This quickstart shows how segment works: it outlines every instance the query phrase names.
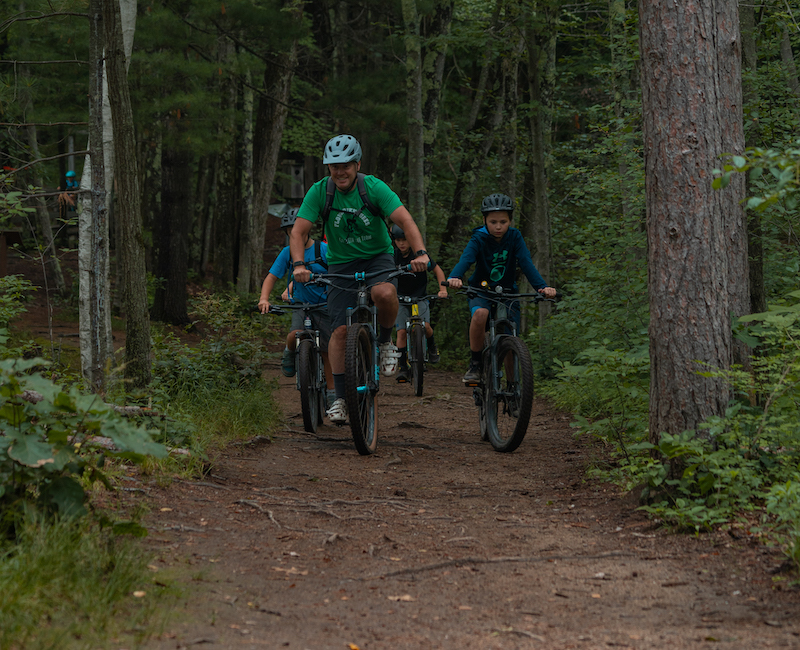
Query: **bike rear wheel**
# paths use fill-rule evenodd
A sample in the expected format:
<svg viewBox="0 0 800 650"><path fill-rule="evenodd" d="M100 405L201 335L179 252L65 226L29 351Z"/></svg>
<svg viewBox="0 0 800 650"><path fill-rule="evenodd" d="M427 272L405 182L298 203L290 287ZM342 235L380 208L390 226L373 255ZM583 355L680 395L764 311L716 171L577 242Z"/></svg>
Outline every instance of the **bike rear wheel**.
<svg viewBox="0 0 800 650"><path fill-rule="evenodd" d="M409 341L412 347L414 357L409 359L409 363L412 379L412 385L416 396L422 396L423 391L424 377L425 347L424 327L420 324L413 324L409 332Z"/></svg>
<svg viewBox="0 0 800 650"><path fill-rule="evenodd" d="M318 382L320 358L311 340L307 339L298 341L297 358L298 385L300 392L300 398L304 427L307 432L316 433L317 427L322 421L322 414L320 410L320 387Z"/></svg>
<svg viewBox="0 0 800 650"><path fill-rule="evenodd" d="M374 352L371 336L368 327L361 323L354 323L347 330L345 362L345 400L347 405L349 421L355 446L360 455L369 455L375 451L377 444L377 414Z"/></svg>
<svg viewBox="0 0 800 650"><path fill-rule="evenodd" d="M487 400L486 408L488 438L495 450L502 452L512 452L520 445L527 431L532 408L533 394L533 371L529 350L518 337L506 336L500 341L497 348L496 377L491 377L491 369L486 379L488 383L486 392Z"/></svg>

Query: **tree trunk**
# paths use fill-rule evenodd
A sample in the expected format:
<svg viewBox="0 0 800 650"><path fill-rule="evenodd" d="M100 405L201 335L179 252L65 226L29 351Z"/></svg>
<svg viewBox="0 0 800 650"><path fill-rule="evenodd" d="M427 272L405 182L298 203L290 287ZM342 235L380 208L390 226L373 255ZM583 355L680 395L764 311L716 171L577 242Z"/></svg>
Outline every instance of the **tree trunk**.
<svg viewBox="0 0 800 650"><path fill-rule="evenodd" d="M528 126L530 134L529 171L526 186L530 190L523 203L531 206L529 217L521 222L521 227L531 250L533 262L548 285L553 282L553 268L551 234L551 219L547 192L548 188L548 163L551 147L552 109L552 95L555 82L555 63L556 37L555 11L549 6L544 6L537 17L541 21L534 24L530 16L526 29L528 48L528 84L531 109L529 115ZM552 354L546 324L552 310L551 303L541 302L538 307L540 335L539 354L545 370L550 366Z"/></svg>
<svg viewBox="0 0 800 650"><path fill-rule="evenodd" d="M780 49L781 57L784 67L788 85L790 90L796 97L800 99L800 80L798 80L798 74L792 49L790 34L788 28L784 26L782 34Z"/></svg>
<svg viewBox="0 0 800 650"><path fill-rule="evenodd" d="M113 120L115 168L118 203L117 216L117 253L119 265L123 308L126 318L126 334L124 375L127 388L139 389L148 385L151 377L151 352L147 289L147 277L142 222L141 198L134 126L127 77L127 62L118 0L103 0L106 55L109 101Z"/></svg>
<svg viewBox="0 0 800 650"><path fill-rule="evenodd" d="M245 82L243 86L242 132L241 199L242 219L239 243L239 262L237 278L237 293L245 294L251 291L252 266L255 262L252 257L254 252L253 241L255 239L253 211L253 111L254 100L249 69L245 75Z"/></svg>
<svg viewBox="0 0 800 650"><path fill-rule="evenodd" d="M437 4L431 24L423 59L422 74L423 157L424 203L426 207L433 169L435 145L438 127L438 117L441 104L441 92L447 49L447 43L454 10L454 0L443 0Z"/></svg>
<svg viewBox="0 0 800 650"><path fill-rule="evenodd" d="M105 386L105 374L107 362L113 355L110 322L108 274L109 266L105 174L103 143L103 96L104 92L103 51L103 0L90 0L89 11L90 35L89 134L89 149L92 155L87 157L83 175L85 180L87 166L90 173L90 189L87 209L81 209L79 216L80 335L82 370L84 376L95 391L103 393Z"/></svg>
<svg viewBox="0 0 800 650"><path fill-rule="evenodd" d="M159 283L155 292L152 316L154 320L177 325L186 325L190 323L187 308L188 248L188 231L192 212L190 208L190 152L179 144L186 139L180 135L184 123L179 118L170 115L162 155L161 217L154 231L154 242L157 248L155 270Z"/></svg>
<svg viewBox="0 0 800 650"><path fill-rule="evenodd" d="M254 232L250 287L260 287L262 280L262 267L264 252L264 242L270 202L290 96L291 86L297 64L297 41L294 41L289 49L279 57L277 64L266 66L264 74L264 93L260 96L256 124L256 141L254 175Z"/></svg>
<svg viewBox="0 0 800 650"><path fill-rule="evenodd" d="M518 139L517 130L517 107L519 103L519 62L524 50L524 42L520 36L513 37L509 35L510 45L501 60L501 68L503 107L503 114L498 136L500 153L500 177L497 190L506 194L515 202L517 194L517 143Z"/></svg>
<svg viewBox="0 0 800 650"><path fill-rule="evenodd" d="M754 5L748 0L740 0L739 6L742 46L743 92L743 101L745 108L757 106L759 100L757 86L752 81L757 69L756 22ZM748 213L748 244L750 303L751 313L761 313L767 310L764 276L761 212L753 210ZM758 120L750 120L745 135L745 147L759 146L760 142L760 130ZM746 185L745 196L752 196L750 180L748 174L745 180Z"/></svg>
<svg viewBox="0 0 800 650"><path fill-rule="evenodd" d="M426 236L426 217L424 187L424 128L422 110L422 60L420 32L420 18L417 11L416 0L402 0L402 9L405 26L406 72L406 97L408 132L408 208L415 220L424 240Z"/></svg>
<svg viewBox="0 0 800 650"><path fill-rule="evenodd" d="M730 368L732 358L731 311L737 311L741 293L735 285L745 284L747 263L743 239L744 227L740 202L744 198L743 183L733 183L721 193L711 190L712 174L721 154L743 151L738 16L736 4L723 0L690 0L678 3L667 0L639 0L649 262L651 388L650 393L650 441L657 444L662 434L693 430L711 415L723 415L732 393L724 379L701 377L699 371Z"/></svg>

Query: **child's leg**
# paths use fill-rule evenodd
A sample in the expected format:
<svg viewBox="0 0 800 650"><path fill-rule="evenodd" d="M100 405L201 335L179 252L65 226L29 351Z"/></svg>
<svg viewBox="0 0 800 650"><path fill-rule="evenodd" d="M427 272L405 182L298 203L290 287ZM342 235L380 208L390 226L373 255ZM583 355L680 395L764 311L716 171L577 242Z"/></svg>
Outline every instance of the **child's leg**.
<svg viewBox="0 0 800 650"><path fill-rule="evenodd" d="M293 351L297 350L296 349L297 342L296 333L301 330L292 330L287 334L286 341L286 349Z"/></svg>
<svg viewBox="0 0 800 650"><path fill-rule="evenodd" d="M473 353L482 351L484 343L486 325L489 313L488 309L484 308L479 308L474 311L471 321L469 333L470 343L470 349Z"/></svg>

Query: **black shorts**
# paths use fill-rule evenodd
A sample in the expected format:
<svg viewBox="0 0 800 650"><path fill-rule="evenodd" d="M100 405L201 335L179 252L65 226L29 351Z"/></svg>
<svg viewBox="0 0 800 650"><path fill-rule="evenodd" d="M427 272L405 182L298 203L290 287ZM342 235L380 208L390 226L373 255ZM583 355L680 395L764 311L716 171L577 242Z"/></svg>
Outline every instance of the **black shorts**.
<svg viewBox="0 0 800 650"><path fill-rule="evenodd" d="M335 330L339 327L347 324L347 308L357 306L357 280L352 280L333 279L334 286L329 286L327 292L327 298L331 331ZM329 273L346 274L350 275L360 272L370 273L385 270L387 275L396 269L393 255L386 253L367 260L363 259L354 260L340 264L331 264L328 269ZM379 275L368 280L369 285L377 284L383 281ZM388 281L396 287L398 279L394 278Z"/></svg>

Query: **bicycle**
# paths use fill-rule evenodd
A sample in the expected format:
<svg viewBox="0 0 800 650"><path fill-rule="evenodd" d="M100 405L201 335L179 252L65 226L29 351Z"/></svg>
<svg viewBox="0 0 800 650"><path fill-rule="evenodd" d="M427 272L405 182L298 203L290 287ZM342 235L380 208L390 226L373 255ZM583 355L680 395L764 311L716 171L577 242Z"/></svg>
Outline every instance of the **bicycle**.
<svg viewBox="0 0 800 650"><path fill-rule="evenodd" d="M411 315L406 324L407 344L407 356L412 386L417 397L422 396L424 381L424 373L428 357L426 330L426 324L419 314L419 302L430 301L440 298L435 294L420 297L398 296L399 302L411 305Z"/></svg>
<svg viewBox="0 0 800 650"><path fill-rule="evenodd" d="M533 371L530 353L526 345L517 335L515 321L509 316L509 303L530 299L539 302L544 300L554 302L538 293L507 293L499 286L494 289L469 287L458 293L465 294L468 298L481 297L492 303L490 311L482 356L482 371L480 381L467 385L473 388L473 397L479 410L479 420L482 440L488 440L497 452L512 452L519 447L527 431L533 403Z"/></svg>
<svg viewBox="0 0 800 650"><path fill-rule="evenodd" d="M326 304L305 304L292 304L270 305L269 313L279 315L285 314L284 310L304 310L304 329L296 332L297 345L296 350L296 387L299 392L304 426L304 430L315 434L318 426L322 424L327 404L327 385L323 360L320 349L320 332L312 327L311 313L326 308Z"/></svg>
<svg viewBox="0 0 800 650"><path fill-rule="evenodd" d="M389 271L385 270L368 273L340 274L333 273L311 274L310 282L316 282L335 287L333 280L356 280L357 306L347 308L347 327L345 351L345 401L347 405L348 417L354 443L359 455L373 454L377 446L377 404L376 397L379 389L380 371L378 337L377 308L370 303L369 291L373 285L368 285L366 281L382 275L381 283L410 272L410 266Z"/></svg>

